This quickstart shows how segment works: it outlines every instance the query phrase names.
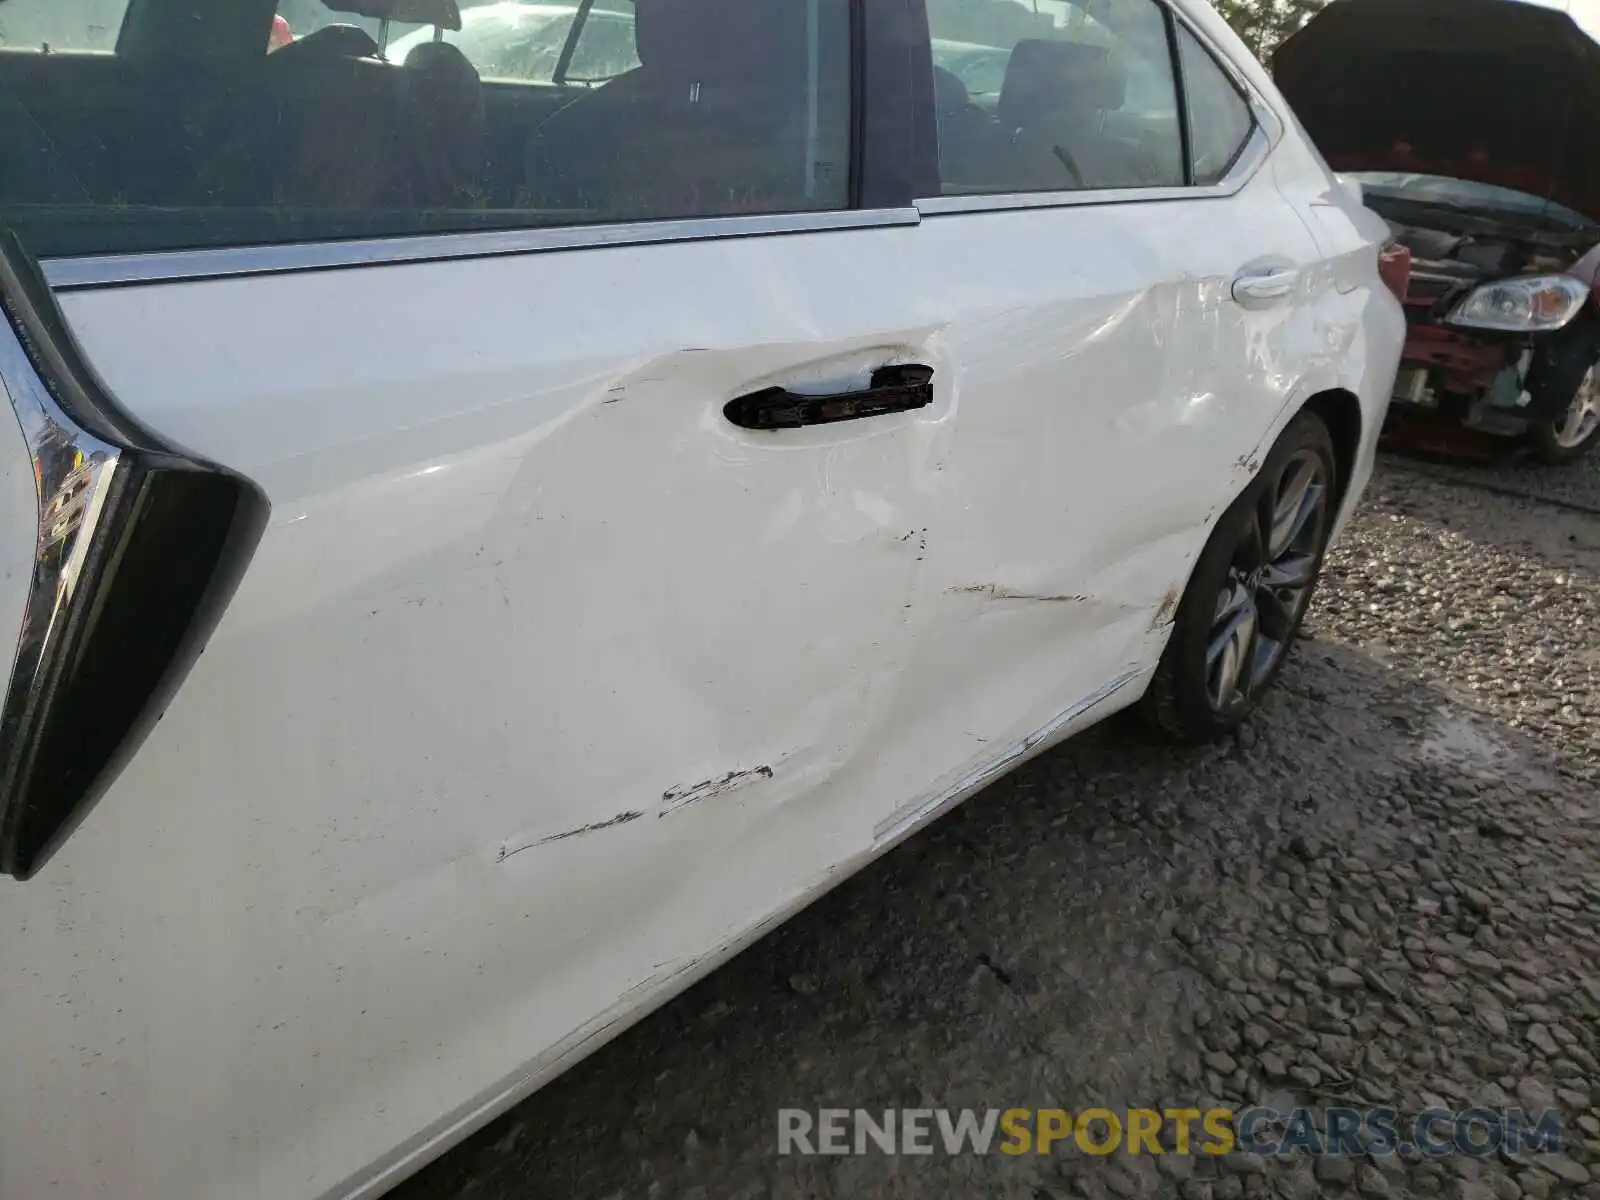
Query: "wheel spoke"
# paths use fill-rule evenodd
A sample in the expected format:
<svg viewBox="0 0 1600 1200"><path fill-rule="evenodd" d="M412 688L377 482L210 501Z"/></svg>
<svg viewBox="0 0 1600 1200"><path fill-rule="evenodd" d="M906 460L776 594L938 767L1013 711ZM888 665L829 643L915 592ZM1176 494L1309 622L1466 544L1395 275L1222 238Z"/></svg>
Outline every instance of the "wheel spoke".
<svg viewBox="0 0 1600 1200"><path fill-rule="evenodd" d="M1254 596L1250 590L1236 583L1228 594L1229 600L1213 627L1206 653L1207 678L1211 701L1219 710L1227 707L1236 699L1240 682L1252 655L1256 637L1257 619Z"/></svg>
<svg viewBox="0 0 1600 1200"><path fill-rule="evenodd" d="M1577 445L1586 439L1600 423L1600 382L1596 378L1596 369L1592 367L1577 390L1564 415L1555 422L1554 436L1558 445L1569 448Z"/></svg>
<svg viewBox="0 0 1600 1200"><path fill-rule="evenodd" d="M1219 588L1204 651L1205 687L1214 712L1232 717L1250 703L1284 658L1315 578L1326 532L1331 464L1318 449L1308 446L1296 451L1251 490L1249 506L1235 526L1231 565Z"/></svg>
<svg viewBox="0 0 1600 1200"><path fill-rule="evenodd" d="M1264 587L1275 589L1300 589L1310 584L1314 578L1316 562L1315 554L1309 553L1288 553L1266 566L1259 579Z"/></svg>
<svg viewBox="0 0 1600 1200"><path fill-rule="evenodd" d="M1263 498L1255 507L1234 551L1233 567L1242 574L1254 571L1268 561L1267 549L1270 535L1271 513L1269 502Z"/></svg>
<svg viewBox="0 0 1600 1200"><path fill-rule="evenodd" d="M1293 465L1280 488L1272 515L1271 531L1267 547L1266 560L1275 560L1291 547L1304 530L1307 522L1321 505L1323 490L1319 480L1319 472L1313 460L1301 460Z"/></svg>
<svg viewBox="0 0 1600 1200"><path fill-rule="evenodd" d="M1256 593L1255 602L1261 635L1276 642L1287 642L1293 627L1297 597L1286 599L1270 588L1264 586Z"/></svg>
<svg viewBox="0 0 1600 1200"><path fill-rule="evenodd" d="M1253 604L1252 590L1238 577L1230 577L1227 584L1220 593L1213 623L1213 634L1219 633L1223 625L1231 623L1241 614L1250 610Z"/></svg>

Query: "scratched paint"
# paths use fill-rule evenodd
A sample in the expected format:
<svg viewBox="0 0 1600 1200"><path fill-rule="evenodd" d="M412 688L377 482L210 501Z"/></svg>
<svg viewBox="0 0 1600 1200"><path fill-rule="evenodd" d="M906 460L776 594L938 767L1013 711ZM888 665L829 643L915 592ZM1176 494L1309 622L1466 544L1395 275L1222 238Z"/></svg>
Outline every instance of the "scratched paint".
<svg viewBox="0 0 1600 1200"><path fill-rule="evenodd" d="M692 804L721 795L761 779L770 779L774 777L773 769L765 764L754 768L730 771L719 777L702 781L696 784L669 788L662 795L658 816L665 816L672 812Z"/></svg>
<svg viewBox="0 0 1600 1200"><path fill-rule="evenodd" d="M1181 586L1175 583L1163 597L1152 619L1150 630L1153 632L1171 623L1175 618L1176 612L1181 599Z"/></svg>
<svg viewBox="0 0 1600 1200"><path fill-rule="evenodd" d="M619 826L640 819L644 814L639 811L626 811L606 820L591 823L575 828L556 833L510 848L503 845L497 856L497 861L503 861L528 849L560 841Z"/></svg>
<svg viewBox="0 0 1600 1200"><path fill-rule="evenodd" d="M1007 600L1030 601L1049 603L1090 603L1090 597L1073 593L1047 594L1027 591L1011 588L996 584L975 584L955 587L948 590L957 593L979 594L994 600Z"/></svg>
<svg viewBox="0 0 1600 1200"><path fill-rule="evenodd" d="M1375 272L1376 215L1350 209L1345 250L1371 277L1335 302L1310 285L1281 309L1244 312L1227 301L1227 280L1266 253L1305 262L1317 252L1281 193L1345 203L1285 117L1277 172L1255 172L1227 197L965 214L915 224L71 291L62 302L85 352L134 418L263 485L278 514L213 640L145 746L39 880L0 888L0 954L30 985L7 995L8 1016L30 1032L0 1045L0 1123L0 1194L369 1198L431 1152L450 1120L499 1108L547 1064L681 984L675 971L791 910L942 808L949 784L989 778L1053 736L1135 697L1164 640L1149 628L1254 454L1308 394L1335 386L1360 398L1368 429L1381 423L1404 325ZM726 400L767 384L834 390L891 359L933 366L936 401L925 410L774 435L727 426ZM1209 5L1177 0L1200 29L1228 37ZM1241 71L1270 100L1272 82L1241 54ZM1371 464L1370 439L1358 454L1351 504ZM63 1046L85 1065L60 1071Z"/></svg>

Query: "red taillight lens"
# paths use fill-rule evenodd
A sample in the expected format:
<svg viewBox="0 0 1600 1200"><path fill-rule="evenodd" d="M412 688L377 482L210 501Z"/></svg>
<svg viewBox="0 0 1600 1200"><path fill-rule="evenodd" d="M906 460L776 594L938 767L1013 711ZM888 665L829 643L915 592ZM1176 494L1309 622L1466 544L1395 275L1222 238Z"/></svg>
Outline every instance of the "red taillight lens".
<svg viewBox="0 0 1600 1200"><path fill-rule="evenodd" d="M1387 288L1400 300L1404 301L1408 287L1412 264L1412 254L1408 248L1396 242L1392 242L1380 249L1379 260L1379 274Z"/></svg>

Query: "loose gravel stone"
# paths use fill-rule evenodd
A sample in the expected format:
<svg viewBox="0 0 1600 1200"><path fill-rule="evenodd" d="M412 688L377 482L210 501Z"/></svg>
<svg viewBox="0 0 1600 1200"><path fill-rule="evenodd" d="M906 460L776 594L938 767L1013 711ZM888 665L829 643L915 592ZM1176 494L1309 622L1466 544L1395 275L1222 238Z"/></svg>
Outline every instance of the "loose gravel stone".
<svg viewBox="0 0 1600 1200"><path fill-rule="evenodd" d="M1372 1166L1366 1165L1356 1170L1355 1185L1360 1195L1370 1200L1382 1200L1392 1194L1391 1185L1383 1173Z"/></svg>
<svg viewBox="0 0 1600 1200"><path fill-rule="evenodd" d="M1563 1154L1549 1154L1539 1157L1539 1166L1548 1171L1564 1182L1575 1186L1588 1183L1592 1177L1585 1167Z"/></svg>
<svg viewBox="0 0 1600 1200"><path fill-rule="evenodd" d="M1322 1156L1315 1160L1315 1177L1323 1183L1331 1185L1347 1185L1354 1179L1356 1164L1352 1158L1340 1156Z"/></svg>

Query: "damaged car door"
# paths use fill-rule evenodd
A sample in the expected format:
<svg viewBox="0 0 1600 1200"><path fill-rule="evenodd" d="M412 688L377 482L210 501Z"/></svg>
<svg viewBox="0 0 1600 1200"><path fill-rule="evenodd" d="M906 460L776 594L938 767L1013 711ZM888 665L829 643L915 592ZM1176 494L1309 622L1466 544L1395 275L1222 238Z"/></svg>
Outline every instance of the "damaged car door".
<svg viewBox="0 0 1600 1200"><path fill-rule="evenodd" d="M0 1050L0 1195L373 1198L996 775L1083 726L1136 703L1173 738L1226 738L1248 720L1287 658L1328 546L1369 476L1404 324L1376 269L1382 229L1304 144L1261 68L1204 2L941 0L639 0L606 0L605 21L630 20L637 65L601 80L571 72L593 4L560 7L572 26L555 70L517 73L474 37L455 0L339 0L295 6L295 39L270 51L272 6L252 0L128 0L115 36L0 46L0 380L17 419L0 430L0 616L17 634L0 722L0 945L12 973ZM973 89L946 65L953 43L982 53ZM61 12L104 24L107 0L71 0ZM1343 242L1318 242L1316 208L1337 211ZM400 17L431 30L386 46Z"/></svg>
<svg viewBox="0 0 1600 1200"><path fill-rule="evenodd" d="M1147 0L1109 0L1089 14L1070 4L1001 25L1001 6L956 0L930 9L939 176L919 199L918 255L929 266L924 287L951 316L945 347L954 397L948 457L940 464L925 613L902 712L912 734L887 746L905 780L937 764L943 785L884 819L885 837L1004 767L1008 754L1063 736L1137 694L1150 653L1165 643L1188 575L1217 517L1247 480L1293 408L1339 376L1315 322L1316 303L1329 290L1311 234L1276 185L1269 161L1281 124L1220 56L1203 20ZM1008 59L998 101L980 104L936 57L940 37L986 36ZM936 684L943 677L963 680L959 696Z"/></svg>
<svg viewBox="0 0 1600 1200"><path fill-rule="evenodd" d="M678 0L638 33L650 65L592 90L483 82L448 43L390 62L329 19L267 56L269 11L258 4L133 0L114 53L0 49L8 161L30 153L42 169L0 176L6 264L5 386L24 426L6 440L5 615L44 614L11 687L1 948L31 981L7 1000L7 1018L30 1033L0 1045L0 1194L287 1197L374 1191L491 1102L528 1088L698 970L759 917L814 891L847 849L871 844L871 817L850 777L879 735L906 649L928 521L921 483L951 396L900 270L914 231L871 173L852 183L851 16L847 0L744 4L730 25L714 3ZM443 132L452 146L526 144L527 172L500 194L450 190L495 179L484 162L452 181L456 159L429 156ZM448 129L405 103L445 80L492 94ZM36 465L67 566L45 571L28 532ZM238 515L197 529L133 518L166 495L176 510ZM107 608L124 634L83 641L85 604ZM115 585L164 576L171 584L146 596ZM362 140L400 112L386 147ZM475 133L483 113L524 124Z"/></svg>

